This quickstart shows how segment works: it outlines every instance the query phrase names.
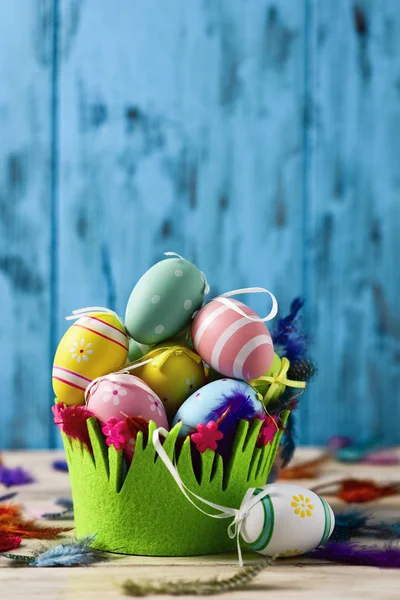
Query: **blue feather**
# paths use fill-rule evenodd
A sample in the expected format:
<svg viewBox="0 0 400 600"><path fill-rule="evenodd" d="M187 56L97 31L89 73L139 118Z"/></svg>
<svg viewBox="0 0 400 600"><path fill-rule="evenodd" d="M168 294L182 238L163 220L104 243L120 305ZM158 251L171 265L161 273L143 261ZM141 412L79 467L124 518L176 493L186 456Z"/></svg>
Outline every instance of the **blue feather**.
<svg viewBox="0 0 400 600"><path fill-rule="evenodd" d="M13 498L17 495L17 492L14 492L7 494L1 497L0 498L0 502L4 502L9 500Z"/></svg>
<svg viewBox="0 0 400 600"><path fill-rule="evenodd" d="M350 540L353 536L364 537L371 537L387 539L400 539L400 522L374 522L372 516L361 511L355 510L349 510L336 514L335 512L335 527L331 537L332 540L341 542Z"/></svg>
<svg viewBox="0 0 400 600"><path fill-rule="evenodd" d="M66 461L64 460L55 460L52 465L53 469L56 470L66 472L68 472L68 465Z"/></svg>
<svg viewBox="0 0 400 600"><path fill-rule="evenodd" d="M56 504L62 507L63 507L67 510L73 511L73 503L72 499L68 498L60 498L55 501L55 505Z"/></svg>
<svg viewBox="0 0 400 600"><path fill-rule="evenodd" d="M356 510L351 510L336 514L335 515L335 526L331 536L331 541L345 541L350 540L351 536L359 534L361 529L365 526L369 517L363 512Z"/></svg>
<svg viewBox="0 0 400 600"><path fill-rule="evenodd" d="M96 536L89 536L78 540L74 540L70 542L58 545L36 556L32 566L39 567L51 567L56 566L60 567L87 566L99 562L105 561L110 558L104 553L91 547L91 544Z"/></svg>

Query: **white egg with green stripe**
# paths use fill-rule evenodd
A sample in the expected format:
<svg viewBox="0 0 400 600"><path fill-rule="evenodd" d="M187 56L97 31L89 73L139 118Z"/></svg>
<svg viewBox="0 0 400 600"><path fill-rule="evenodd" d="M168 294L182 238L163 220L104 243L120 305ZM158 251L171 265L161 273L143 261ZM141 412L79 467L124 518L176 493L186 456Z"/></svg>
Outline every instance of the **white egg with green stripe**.
<svg viewBox="0 0 400 600"><path fill-rule="evenodd" d="M311 551L328 540L334 528L335 520L332 509L325 500L313 492L297 485L285 483L278 483L257 488L256 495L265 490L269 492L250 511L242 523L241 535L248 547L261 554L269 556L291 557Z"/></svg>

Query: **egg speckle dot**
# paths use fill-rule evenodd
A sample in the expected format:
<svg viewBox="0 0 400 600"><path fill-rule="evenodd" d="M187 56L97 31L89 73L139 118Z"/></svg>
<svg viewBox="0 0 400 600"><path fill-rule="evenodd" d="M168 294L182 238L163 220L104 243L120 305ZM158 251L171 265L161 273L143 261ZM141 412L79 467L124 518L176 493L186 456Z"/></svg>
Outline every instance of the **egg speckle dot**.
<svg viewBox="0 0 400 600"><path fill-rule="evenodd" d="M180 269L176 269L174 272L175 277L182 277L183 275L183 271Z"/></svg>
<svg viewBox="0 0 400 600"><path fill-rule="evenodd" d="M192 307L192 301L190 299L186 299L184 303L184 307L186 310L190 310Z"/></svg>
<svg viewBox="0 0 400 600"><path fill-rule="evenodd" d="M164 326L161 324L160 324L155 327L155 333L158 334L162 334L164 330Z"/></svg>
<svg viewBox="0 0 400 600"><path fill-rule="evenodd" d="M151 303L153 304L157 304L160 300L160 296L156 294L157 295L153 295L153 297L151 299Z"/></svg>

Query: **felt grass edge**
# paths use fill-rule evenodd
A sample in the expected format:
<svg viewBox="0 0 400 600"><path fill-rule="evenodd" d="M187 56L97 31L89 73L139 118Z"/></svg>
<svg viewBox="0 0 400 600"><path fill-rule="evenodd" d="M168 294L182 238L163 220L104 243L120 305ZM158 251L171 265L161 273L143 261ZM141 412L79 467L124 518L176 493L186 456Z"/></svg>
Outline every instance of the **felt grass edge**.
<svg viewBox="0 0 400 600"><path fill-rule="evenodd" d="M91 534L96 536L96 548L124 553L158 556L179 556L222 552L233 549L232 541L227 538L225 524L203 515L188 503L156 452L152 440L152 434L156 427L155 423L150 422L147 444L140 431L131 465L126 469L123 452L107 446L99 424L95 418L88 420L88 429L93 451L93 455L87 446L62 434L70 473L74 505L76 532L79 536ZM238 426L230 459L224 462L219 454L210 450L200 454L193 451L190 438L186 438L181 446L176 465L183 482L193 492L206 499L221 505L238 508L245 493L249 487L258 487L265 484L276 456L283 431L277 431L272 442L263 447L256 446L261 423L241 421ZM163 442L163 446L170 458L174 460L181 425L179 422L168 434ZM281 415L286 422L289 411ZM133 514L135 519L127 525ZM196 536L191 535L192 530L196 531Z"/></svg>

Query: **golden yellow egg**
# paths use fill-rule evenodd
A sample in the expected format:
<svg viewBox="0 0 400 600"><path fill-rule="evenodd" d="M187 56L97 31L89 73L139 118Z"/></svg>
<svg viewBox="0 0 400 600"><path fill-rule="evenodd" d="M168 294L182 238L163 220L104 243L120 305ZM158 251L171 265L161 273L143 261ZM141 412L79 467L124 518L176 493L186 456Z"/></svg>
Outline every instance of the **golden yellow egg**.
<svg viewBox="0 0 400 600"><path fill-rule="evenodd" d="M170 422L182 403L195 391L205 384L205 374L202 360L195 352L188 347L179 343L167 342L154 347L151 351L144 356L142 360L152 359L152 361L130 372L147 383L163 402Z"/></svg>
<svg viewBox="0 0 400 600"><path fill-rule="evenodd" d="M96 378L122 368L125 363L128 353L128 337L122 323L114 313L106 313L96 312L87 314L74 322L64 335L56 351L53 367L53 388L57 399L68 405L84 404L85 400L84 395L86 389L91 381Z"/></svg>

